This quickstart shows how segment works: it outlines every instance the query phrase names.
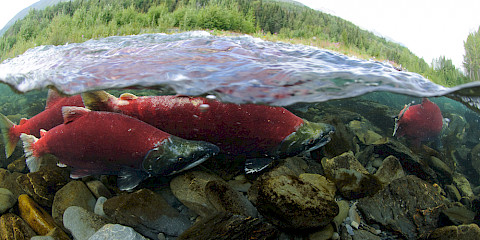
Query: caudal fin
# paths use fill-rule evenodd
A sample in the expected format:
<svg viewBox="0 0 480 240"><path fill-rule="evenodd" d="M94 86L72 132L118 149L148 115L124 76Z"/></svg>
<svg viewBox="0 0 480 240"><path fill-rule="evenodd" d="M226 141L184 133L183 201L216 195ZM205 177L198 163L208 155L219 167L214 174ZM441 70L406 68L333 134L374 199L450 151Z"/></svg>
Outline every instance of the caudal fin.
<svg viewBox="0 0 480 240"><path fill-rule="evenodd" d="M10 130L15 124L2 114L0 114L0 128L2 133L5 146L5 150L6 156L7 158L11 156L13 152L14 151L18 141L19 141L19 137L17 136L13 136L10 132Z"/></svg>
<svg viewBox="0 0 480 240"><path fill-rule="evenodd" d="M86 92L81 94L83 102L86 108L93 111L108 111L108 103L116 99L116 97L104 91L93 91L91 92Z"/></svg>
<svg viewBox="0 0 480 240"><path fill-rule="evenodd" d="M41 159L38 157L34 156L34 149L35 143L38 139L34 136L23 133L20 135L20 139L23 141L23 145L26 159L26 163L31 173L39 170L41 163Z"/></svg>

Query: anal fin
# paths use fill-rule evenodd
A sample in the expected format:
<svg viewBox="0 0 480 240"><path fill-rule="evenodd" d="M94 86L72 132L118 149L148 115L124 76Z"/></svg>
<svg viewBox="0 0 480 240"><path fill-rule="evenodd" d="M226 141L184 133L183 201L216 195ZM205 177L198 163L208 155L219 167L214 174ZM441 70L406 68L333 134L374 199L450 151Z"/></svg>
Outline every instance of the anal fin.
<svg viewBox="0 0 480 240"><path fill-rule="evenodd" d="M137 186L141 182L148 177L148 174L143 171L129 168L127 169L122 169L118 174L117 183L118 189L126 191L131 190Z"/></svg>

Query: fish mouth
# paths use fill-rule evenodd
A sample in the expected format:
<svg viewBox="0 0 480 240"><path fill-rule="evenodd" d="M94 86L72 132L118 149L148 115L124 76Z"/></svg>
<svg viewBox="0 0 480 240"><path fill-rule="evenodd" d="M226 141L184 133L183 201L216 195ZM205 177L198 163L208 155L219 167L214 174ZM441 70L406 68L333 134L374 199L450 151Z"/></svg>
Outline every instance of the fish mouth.
<svg viewBox="0 0 480 240"><path fill-rule="evenodd" d="M152 175L157 175L166 176L175 174L192 168L202 163L211 157L217 154L221 150L215 145L207 142L186 140L175 136L170 136L156 147L150 150L145 157L142 163L142 167L144 171Z"/></svg>
<svg viewBox="0 0 480 240"><path fill-rule="evenodd" d="M297 155L301 153L309 152L317 149L323 146L328 143L331 139L331 134L334 134L335 128L331 125L323 123L310 122L304 119L304 122L296 131L289 135L284 139L280 145L276 150L276 155L282 158Z"/></svg>

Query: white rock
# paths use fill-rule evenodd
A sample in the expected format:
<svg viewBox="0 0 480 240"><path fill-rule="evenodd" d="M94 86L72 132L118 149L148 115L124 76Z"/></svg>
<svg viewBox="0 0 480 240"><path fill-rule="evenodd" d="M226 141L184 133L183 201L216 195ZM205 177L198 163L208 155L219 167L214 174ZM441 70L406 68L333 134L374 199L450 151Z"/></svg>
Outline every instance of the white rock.
<svg viewBox="0 0 480 240"><path fill-rule="evenodd" d="M107 223L106 220L99 216L80 207L76 206L71 206L65 210L63 217L64 225L71 233L76 240L86 240L94 234L98 230Z"/></svg>
<svg viewBox="0 0 480 240"><path fill-rule="evenodd" d="M131 228L129 227L117 224L106 224L104 226L88 239L89 240L102 240L119 239L140 240L148 240L148 239L144 237Z"/></svg>
<svg viewBox="0 0 480 240"><path fill-rule="evenodd" d="M97 199L94 209L94 213L103 217L107 217L104 212L103 207L104 204L107 199L107 198L102 196Z"/></svg>

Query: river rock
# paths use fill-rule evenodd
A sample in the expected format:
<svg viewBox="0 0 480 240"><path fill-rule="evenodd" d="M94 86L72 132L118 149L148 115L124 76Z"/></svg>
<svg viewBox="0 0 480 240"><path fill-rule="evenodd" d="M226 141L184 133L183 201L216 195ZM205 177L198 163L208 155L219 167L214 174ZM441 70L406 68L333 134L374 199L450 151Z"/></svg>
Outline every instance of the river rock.
<svg viewBox="0 0 480 240"><path fill-rule="evenodd" d="M9 164L8 164L7 168L9 171L14 172L27 173L26 160L24 156L20 156L22 157L18 158Z"/></svg>
<svg viewBox="0 0 480 240"><path fill-rule="evenodd" d="M86 184L87 186L96 198L102 197L111 198L112 196L112 194L108 189L101 181L97 180L87 181Z"/></svg>
<svg viewBox="0 0 480 240"><path fill-rule="evenodd" d="M319 190L319 194L324 194L320 196L328 200L335 201L334 197L336 192L336 189L335 184L322 175L309 173L304 173L299 175L299 180L310 184Z"/></svg>
<svg viewBox="0 0 480 240"><path fill-rule="evenodd" d="M366 123L356 120L352 120L348 125L348 126L353 132L359 140L362 143L366 145L370 145L375 143L381 139L383 139L381 135L369 129L372 129Z"/></svg>
<svg viewBox="0 0 480 240"><path fill-rule="evenodd" d="M353 151L356 149L354 141L354 134L348 129L340 118L336 115L331 115L323 119L322 118L322 122L329 124L335 127L335 132L331 136L330 142L326 144L323 148L324 153L327 157L331 158L342 154L349 151ZM316 151L312 151L313 154Z"/></svg>
<svg viewBox="0 0 480 240"><path fill-rule="evenodd" d="M453 182L455 186L456 186L462 197L472 197L473 195L473 191L471 186L469 182L466 177L461 174L457 172L456 171L453 175Z"/></svg>
<svg viewBox="0 0 480 240"><path fill-rule="evenodd" d="M197 222L191 227L179 236L178 240L195 239L206 239L229 240L258 239L277 239L278 231L271 225L257 218L247 217L224 212L218 212Z"/></svg>
<svg viewBox="0 0 480 240"><path fill-rule="evenodd" d="M244 174L236 176L233 180L228 181L228 183L234 190L245 193L249 191L248 190L251 186L252 185L248 180Z"/></svg>
<svg viewBox="0 0 480 240"><path fill-rule="evenodd" d="M201 216L205 217L216 211L216 209L210 202L207 198L205 191L205 187L209 181L217 180L218 181L224 181L216 175L200 171L190 171L177 176L171 180L170 185L172 192L183 204L196 213Z"/></svg>
<svg viewBox="0 0 480 240"><path fill-rule="evenodd" d="M139 240L146 240L148 239L144 237L135 231L133 228L125 226L118 224L106 224L88 239L91 240L101 240L118 239Z"/></svg>
<svg viewBox="0 0 480 240"><path fill-rule="evenodd" d="M0 239L11 240L28 240L33 236L37 235L34 231L23 219L16 215L12 213L5 213L0 218Z"/></svg>
<svg viewBox="0 0 480 240"><path fill-rule="evenodd" d="M162 196L148 189L142 189L135 192L113 197L105 201L104 206L104 211L106 215L116 223L133 227L137 231L143 235L150 238L155 238L161 232L171 236L178 236L189 227L192 226L190 222L185 216L180 215L178 211L170 206Z"/></svg>
<svg viewBox="0 0 480 240"><path fill-rule="evenodd" d="M468 224L472 223L475 217L475 212L471 211L461 204L457 203L452 206L448 207L448 208L441 211L441 216L440 214L442 224L445 226L450 225L455 225Z"/></svg>
<svg viewBox="0 0 480 240"><path fill-rule="evenodd" d="M355 157L351 151L330 159L326 158L322 159L322 165L325 170L326 177L333 181L341 195L348 199L356 199L372 195L378 191L382 186L380 181L373 175L368 172Z"/></svg>
<svg viewBox="0 0 480 240"><path fill-rule="evenodd" d="M249 198L255 199L255 204L260 213L272 223L280 227L290 229L305 229L321 227L326 225L331 222L338 213L338 207L337 202L321 196L329 195L331 192L324 192L316 187L307 182L302 181L298 177L290 175L281 175L275 177L263 178L259 180L258 189L255 191L249 191ZM257 196L250 196L254 194Z"/></svg>
<svg viewBox="0 0 480 240"><path fill-rule="evenodd" d="M18 208L20 216L31 226L34 231L41 235L46 235L57 227L52 216L48 213L38 204L29 196L26 194L21 194L18 199L19 205L18 203ZM65 237L66 235L64 232L63 234Z"/></svg>
<svg viewBox="0 0 480 240"><path fill-rule="evenodd" d="M103 207L104 203L108 199L102 196L97 199L94 209L94 213L98 215L106 218L105 211L104 213Z"/></svg>
<svg viewBox="0 0 480 240"><path fill-rule="evenodd" d="M378 155L380 157L385 158L392 155L399 159L403 169L407 174L415 175L420 178L432 184L439 182L436 172L432 169L420 159L420 157L415 154L407 147L398 141L394 139L388 138L388 141L381 144L377 144L369 147L371 147L362 155L366 156L370 156L374 154ZM359 157L360 161L364 161Z"/></svg>
<svg viewBox="0 0 480 240"><path fill-rule="evenodd" d="M4 188L9 189L14 195L16 200L21 194L25 194L25 192L22 188L22 187L16 180L18 177L23 175L23 174L16 172L11 172L5 169L1 168L0 169L0 188Z"/></svg>
<svg viewBox="0 0 480 240"><path fill-rule="evenodd" d="M337 203L339 207L339 213L338 213L333 220L334 225L335 223L336 229L339 229L341 224L342 224L347 217L348 216L350 207L348 202L345 200L341 200L337 202Z"/></svg>
<svg viewBox="0 0 480 240"><path fill-rule="evenodd" d="M332 224L329 224L321 230L310 234L309 233L308 240L326 240L331 239L335 231L334 232L334 228Z"/></svg>
<svg viewBox="0 0 480 240"><path fill-rule="evenodd" d="M63 216L63 221L65 228L67 228L76 240L87 240L97 231L106 224L107 224L107 220L98 215L77 206L71 206L66 209Z"/></svg>
<svg viewBox="0 0 480 240"><path fill-rule="evenodd" d="M415 239L425 237L438 226L440 211L446 208L445 202L435 187L413 175L409 175L393 181L387 186L373 196L359 199L357 206L362 213L367 222L381 224L386 228L398 232L408 239Z"/></svg>
<svg viewBox="0 0 480 240"><path fill-rule="evenodd" d="M68 176L64 170L60 168L48 166L40 169L39 171L28 173L28 174L19 176L17 179L18 184L20 184L25 192L33 198L39 204L44 207L51 208L54 198L56 192L61 188L67 184L68 180Z"/></svg>
<svg viewBox="0 0 480 240"><path fill-rule="evenodd" d="M17 201L17 200L11 191L5 188L0 188L0 215L2 214L14 206Z"/></svg>
<svg viewBox="0 0 480 240"><path fill-rule="evenodd" d="M73 206L78 206L83 208L89 211L93 212L96 201L95 197L93 195L85 184L81 181L72 181L67 184L58 191L55 195L52 207L52 216L54 219L56 224L64 228L63 223L63 216L64 212L68 207Z"/></svg>
<svg viewBox="0 0 480 240"><path fill-rule="evenodd" d="M434 170L436 171L437 175L439 175L439 180L443 183L447 184L451 184L452 182L452 176L453 172L451 168L441 160L438 158L434 156L429 156L431 157L426 157L427 162L430 167Z"/></svg>
<svg viewBox="0 0 480 240"><path fill-rule="evenodd" d="M209 181L205 187L205 193L207 198L217 211L222 211L229 212L233 214L238 215L257 217L258 213L256 209L248 199L244 195L237 191L231 188L228 184L223 181L213 180L214 181Z"/></svg>
<svg viewBox="0 0 480 240"><path fill-rule="evenodd" d="M457 188L453 185L446 185L444 188L445 191L448 198L449 198L454 202L459 202L461 198L461 196Z"/></svg>
<svg viewBox="0 0 480 240"><path fill-rule="evenodd" d="M384 186L389 184L390 182L394 180L405 176L406 175L399 160L394 156L390 155L384 159L381 165L375 174L375 175Z"/></svg>
<svg viewBox="0 0 480 240"><path fill-rule="evenodd" d="M468 224L470 225L450 226L442 227L437 229L432 232L428 238L428 240L450 240L454 239L457 240L469 240L480 239L480 229L478 225L474 224Z"/></svg>

